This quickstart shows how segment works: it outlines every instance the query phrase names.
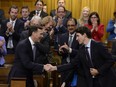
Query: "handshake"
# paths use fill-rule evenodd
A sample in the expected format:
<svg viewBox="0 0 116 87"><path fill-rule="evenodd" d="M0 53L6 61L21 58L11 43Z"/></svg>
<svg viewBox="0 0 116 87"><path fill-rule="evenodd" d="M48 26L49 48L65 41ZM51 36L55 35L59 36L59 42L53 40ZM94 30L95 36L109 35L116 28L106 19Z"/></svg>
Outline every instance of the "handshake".
<svg viewBox="0 0 116 87"><path fill-rule="evenodd" d="M45 71L49 72L57 70L57 66L54 66L50 64L47 64L43 66Z"/></svg>

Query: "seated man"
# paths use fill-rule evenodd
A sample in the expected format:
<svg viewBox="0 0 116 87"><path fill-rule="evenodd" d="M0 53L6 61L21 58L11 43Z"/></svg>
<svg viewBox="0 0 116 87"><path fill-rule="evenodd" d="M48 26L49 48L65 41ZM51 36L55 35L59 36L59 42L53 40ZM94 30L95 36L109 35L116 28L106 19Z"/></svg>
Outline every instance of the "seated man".
<svg viewBox="0 0 116 87"><path fill-rule="evenodd" d="M58 7L61 6L65 7L65 2L67 1L63 0L57 0ZM72 16L72 12L67 10L66 9L66 13L65 17L67 18L71 18ZM57 10L55 9L53 10L51 10L50 15L50 16L55 17L57 12Z"/></svg>

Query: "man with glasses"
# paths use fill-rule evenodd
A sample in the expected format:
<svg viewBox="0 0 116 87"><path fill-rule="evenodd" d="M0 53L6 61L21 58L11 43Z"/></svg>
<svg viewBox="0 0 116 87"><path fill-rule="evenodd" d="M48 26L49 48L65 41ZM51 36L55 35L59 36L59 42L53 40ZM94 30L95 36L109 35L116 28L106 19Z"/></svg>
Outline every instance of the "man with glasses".
<svg viewBox="0 0 116 87"><path fill-rule="evenodd" d="M56 27L54 29L54 45L55 51L59 51L58 50L59 39L61 35L62 34L67 32L66 25L68 19L65 17L66 10L65 7L61 6L60 5L57 9L57 16L54 17L53 19L54 19L56 23Z"/></svg>
<svg viewBox="0 0 116 87"><path fill-rule="evenodd" d="M67 22L67 28L68 32L61 35L60 42L59 47L60 45L59 50L60 55L61 53L62 58L61 63L63 64L70 63L74 58L74 56L76 56L78 48L79 48L79 45L77 41L76 40L76 35L75 31L77 27L77 22L75 18L70 18ZM63 82L64 78L68 77L67 76L67 72L68 74L69 72L70 71L61 73L61 82ZM72 74L72 71L71 72Z"/></svg>
<svg viewBox="0 0 116 87"><path fill-rule="evenodd" d="M59 0L57 1L58 7L61 6L65 7L66 1L64 0ZM66 13L65 17L67 18L71 18L72 16L72 12L67 10L66 9ZM50 15L51 16L53 17L57 15L56 14L57 10L55 9L53 10L51 10Z"/></svg>

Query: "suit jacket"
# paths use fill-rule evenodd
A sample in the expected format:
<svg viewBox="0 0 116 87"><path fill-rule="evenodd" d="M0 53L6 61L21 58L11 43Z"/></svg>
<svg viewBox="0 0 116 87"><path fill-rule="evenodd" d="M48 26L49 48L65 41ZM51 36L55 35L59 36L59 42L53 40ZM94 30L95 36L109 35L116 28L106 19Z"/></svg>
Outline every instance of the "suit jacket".
<svg viewBox="0 0 116 87"><path fill-rule="evenodd" d="M17 19L14 27L14 33L13 34L8 36L6 35L7 27L7 22L11 21L8 19L6 21L5 19L2 23L1 30L0 29L0 34L2 37L3 35L6 41L6 45L7 45L9 37L12 36L14 49L15 49L19 41L21 32L23 31L24 27L23 26L23 22L19 19Z"/></svg>
<svg viewBox="0 0 116 87"><path fill-rule="evenodd" d="M47 16L49 15L42 10L40 16L42 18L46 17ZM29 16L30 17L32 18L36 13L35 10L31 12Z"/></svg>
<svg viewBox="0 0 116 87"><path fill-rule="evenodd" d="M49 53L50 47L50 37L48 33L45 33L44 36L40 42L41 43L38 42L36 46L37 46L38 50L37 52L38 56L38 57L35 62L39 63L40 64L44 64L48 63L48 59L47 54ZM20 40L23 40L29 37L28 34L28 32L30 31L26 30L22 32L21 35Z"/></svg>
<svg viewBox="0 0 116 87"><path fill-rule="evenodd" d="M111 68L114 63L114 59L113 61L111 54L109 53L108 52L103 45L102 46L99 42L91 41L91 47L90 45L91 51L91 58L93 62L94 66L94 68L96 68L97 69L99 73L95 78L97 78L99 83L100 83L101 87L115 87L116 85L116 77L112 69L113 68ZM90 68L88 62L86 58L85 48L83 45L81 48L80 46L79 52L78 52L76 57L75 58L71 63L66 65L62 65L58 66L58 71L61 72L66 70L75 69L76 72L77 70L78 76L78 81L77 85L79 85L76 87L93 87L92 84L93 79L90 73Z"/></svg>
<svg viewBox="0 0 116 87"><path fill-rule="evenodd" d="M77 50L79 49L79 44L77 40L76 41L76 36L75 34L71 45L72 51L72 53L69 54L70 53L66 52L68 51L64 49L64 53L61 53L62 58L62 62L61 60L62 64L63 64L67 63L66 58L67 60L68 54L71 55L70 56L71 62L76 55L77 54ZM63 34L62 34L60 38L60 44L59 42L60 46L64 45L65 42L68 46L69 33L68 32Z"/></svg>
<svg viewBox="0 0 116 87"><path fill-rule="evenodd" d="M116 42L115 38L112 42L112 54L115 55L116 55Z"/></svg>
<svg viewBox="0 0 116 87"><path fill-rule="evenodd" d="M24 18L22 17L19 19L21 20L25 23L28 19L30 22L31 18L30 17L26 19L22 19Z"/></svg>
<svg viewBox="0 0 116 87"><path fill-rule="evenodd" d="M72 17L72 12L67 10L66 9L66 13L65 17L69 19L70 18ZM55 14L56 9L52 10L51 9L50 16L54 17L55 15L56 17L56 12Z"/></svg>
<svg viewBox="0 0 116 87"><path fill-rule="evenodd" d="M5 19L4 12L1 8L0 11L0 24L2 20Z"/></svg>
<svg viewBox="0 0 116 87"><path fill-rule="evenodd" d="M60 35L67 32L66 24L68 20L68 19L64 17L63 20L62 24L63 22L62 26L58 26L57 28L57 25L54 29L54 47L57 51L58 49L59 38L62 36ZM54 19L57 24L58 22L57 23L58 19L56 16L55 19Z"/></svg>
<svg viewBox="0 0 116 87"><path fill-rule="evenodd" d="M17 46L15 56L14 63L9 75L9 83L12 77L25 77L27 82L29 81L30 82L33 84L32 81L33 83L33 71L40 73L44 72L43 71L43 65L39 64L34 62L33 57L33 53L31 44L29 40L30 39L27 39L20 41ZM25 86L28 87L32 87L30 86ZM29 84L31 83L27 83L27 85Z"/></svg>
<svg viewBox="0 0 116 87"><path fill-rule="evenodd" d="M115 38L116 36L116 34L114 32L115 26L114 28L115 21L111 20L108 22L108 23L106 31L110 33L109 38L108 36L108 40L111 40Z"/></svg>

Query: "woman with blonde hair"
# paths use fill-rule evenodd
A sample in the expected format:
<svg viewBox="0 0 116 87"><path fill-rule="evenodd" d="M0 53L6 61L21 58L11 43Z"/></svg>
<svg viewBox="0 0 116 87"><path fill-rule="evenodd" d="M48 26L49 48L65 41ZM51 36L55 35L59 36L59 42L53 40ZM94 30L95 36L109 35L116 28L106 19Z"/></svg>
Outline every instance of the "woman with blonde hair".
<svg viewBox="0 0 116 87"><path fill-rule="evenodd" d="M90 12L90 8L86 6L86 7L83 8L79 19L77 21L78 27L83 26L86 24L88 24L88 20Z"/></svg>

